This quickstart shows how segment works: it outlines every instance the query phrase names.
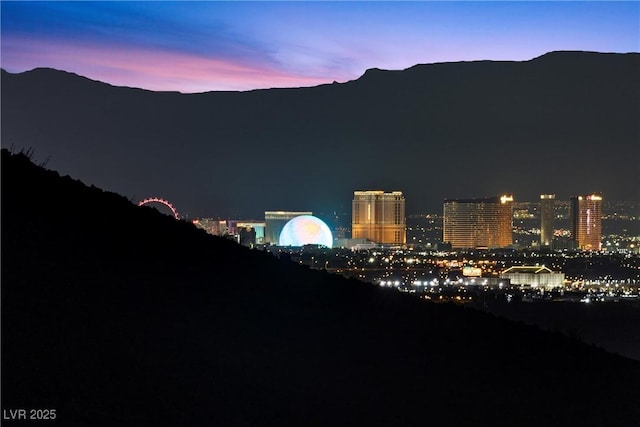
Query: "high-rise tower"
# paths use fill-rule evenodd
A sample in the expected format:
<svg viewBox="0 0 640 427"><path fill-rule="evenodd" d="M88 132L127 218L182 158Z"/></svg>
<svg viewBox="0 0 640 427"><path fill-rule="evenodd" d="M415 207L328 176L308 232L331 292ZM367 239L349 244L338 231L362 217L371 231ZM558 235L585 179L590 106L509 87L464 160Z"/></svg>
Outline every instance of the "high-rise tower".
<svg viewBox="0 0 640 427"><path fill-rule="evenodd" d="M540 239L540 243L541 247L551 247L554 234L555 200L555 194L542 194L540 197Z"/></svg>
<svg viewBox="0 0 640 427"><path fill-rule="evenodd" d="M599 194L591 194L571 197L571 216L572 238L575 242L578 249L587 250L601 250L602 208L602 196Z"/></svg>
<svg viewBox="0 0 640 427"><path fill-rule="evenodd" d="M381 244L405 245L406 241L405 199L401 191L387 193L380 191L355 191L352 206L352 239L363 238Z"/></svg>
<svg viewBox="0 0 640 427"><path fill-rule="evenodd" d="M513 207L513 198L510 194L488 198L472 199L447 199L444 203L443 241L451 244L452 248L475 248L479 247L496 248L512 245Z"/></svg>

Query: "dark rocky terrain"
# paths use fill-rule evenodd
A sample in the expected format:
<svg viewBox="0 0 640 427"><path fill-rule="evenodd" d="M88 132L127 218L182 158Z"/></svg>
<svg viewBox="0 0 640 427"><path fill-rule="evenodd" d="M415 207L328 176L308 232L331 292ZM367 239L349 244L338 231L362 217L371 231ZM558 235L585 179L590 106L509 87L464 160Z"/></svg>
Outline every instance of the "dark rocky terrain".
<svg viewBox="0 0 640 427"><path fill-rule="evenodd" d="M140 208L121 197L36 166L24 155L2 153L2 408L56 408L58 419L45 425L82 426L130 426L369 425L392 426L430 425L587 426L633 426L640 422L640 363L562 336L458 306L433 305L396 292L306 268L204 233L186 222L177 221L150 208ZM25 425L29 423L4 421L8 425Z"/></svg>

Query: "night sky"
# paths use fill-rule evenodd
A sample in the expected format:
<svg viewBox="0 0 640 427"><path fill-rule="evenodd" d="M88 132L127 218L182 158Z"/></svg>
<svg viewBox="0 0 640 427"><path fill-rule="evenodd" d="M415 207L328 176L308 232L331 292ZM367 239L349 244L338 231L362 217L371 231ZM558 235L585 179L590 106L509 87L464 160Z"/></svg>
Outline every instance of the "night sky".
<svg viewBox="0 0 640 427"><path fill-rule="evenodd" d="M604 52L631 52L639 50L640 3L633 2L182 2L16 2L2 2L2 67L9 72L22 72L37 67L49 67L72 72L116 85L187 92L309 86L335 81L342 82L358 78L368 68L403 69L419 63L478 60L527 60L555 50L582 50Z"/></svg>

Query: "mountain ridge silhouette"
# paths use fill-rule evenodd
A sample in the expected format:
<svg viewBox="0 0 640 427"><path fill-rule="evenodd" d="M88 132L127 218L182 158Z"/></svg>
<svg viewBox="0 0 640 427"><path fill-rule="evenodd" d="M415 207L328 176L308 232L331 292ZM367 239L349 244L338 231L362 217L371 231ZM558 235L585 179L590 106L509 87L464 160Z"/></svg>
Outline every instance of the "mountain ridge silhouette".
<svg viewBox="0 0 640 427"><path fill-rule="evenodd" d="M636 199L640 196L621 184L639 182L640 172L633 159L638 156L640 101L640 54L607 54L583 52L555 52L527 61L482 61L417 65L401 71L368 71L354 81L303 88L266 89L244 92L213 92L185 94L113 87L49 70L20 74L2 73L2 146L32 147L40 154L51 159L51 166L102 188L141 198L160 193L191 216L208 216L260 218L265 210L348 211L354 189L400 190L406 194L408 213L440 212L444 198L468 198L513 192L517 200L536 200L539 194L555 193L560 201L581 193L602 192L606 200Z"/></svg>

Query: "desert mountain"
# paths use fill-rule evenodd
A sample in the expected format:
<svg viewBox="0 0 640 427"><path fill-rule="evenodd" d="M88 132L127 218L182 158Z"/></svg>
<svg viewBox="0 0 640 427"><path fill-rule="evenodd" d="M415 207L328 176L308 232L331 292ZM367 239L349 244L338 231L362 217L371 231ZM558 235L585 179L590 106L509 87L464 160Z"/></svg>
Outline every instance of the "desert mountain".
<svg viewBox="0 0 640 427"><path fill-rule="evenodd" d="M349 208L354 189L404 190L409 212L439 212L443 198L478 197L512 191L518 200L534 200L542 193L557 193L559 199L600 190L609 201L638 198L629 187L639 182L640 54L605 54L586 52L552 52L527 62L487 61L417 65L403 71L368 70L359 80L307 88L185 94L115 87L61 71L42 68L19 74L2 73L2 146L33 149L40 158L50 158L50 166L90 183L138 199L158 194L172 201L180 210L193 216L217 215L261 218L264 210L295 209L323 212Z"/></svg>

